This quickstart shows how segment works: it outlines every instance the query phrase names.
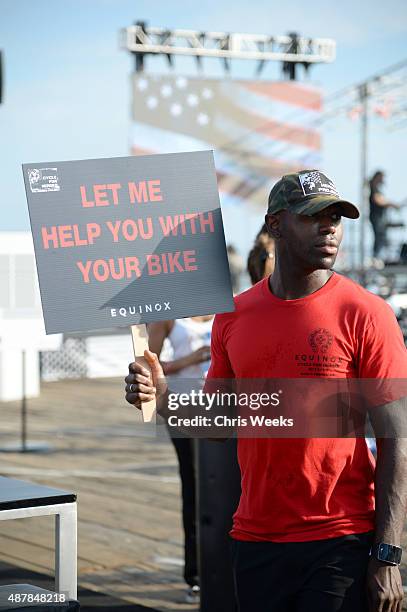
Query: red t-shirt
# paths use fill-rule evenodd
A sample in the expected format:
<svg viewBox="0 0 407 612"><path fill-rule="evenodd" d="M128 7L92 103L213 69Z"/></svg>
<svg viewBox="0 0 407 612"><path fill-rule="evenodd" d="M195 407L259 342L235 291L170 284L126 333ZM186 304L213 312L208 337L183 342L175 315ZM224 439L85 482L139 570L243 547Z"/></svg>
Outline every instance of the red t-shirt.
<svg viewBox="0 0 407 612"><path fill-rule="evenodd" d="M235 298L235 312L217 315L213 324L211 365L207 379L236 378L293 378L304 377L405 379L407 375L407 354L400 329L392 311L384 301L343 276L334 273L321 289L306 297L292 300L284 300L273 296L267 278ZM369 531L373 528L374 508L374 460L363 438L238 439L238 456L242 481L242 492L239 505L233 519L232 537L239 540L287 542L316 540ZM314 358L320 343L324 344L324 355L328 357L328 366L316 367Z"/></svg>

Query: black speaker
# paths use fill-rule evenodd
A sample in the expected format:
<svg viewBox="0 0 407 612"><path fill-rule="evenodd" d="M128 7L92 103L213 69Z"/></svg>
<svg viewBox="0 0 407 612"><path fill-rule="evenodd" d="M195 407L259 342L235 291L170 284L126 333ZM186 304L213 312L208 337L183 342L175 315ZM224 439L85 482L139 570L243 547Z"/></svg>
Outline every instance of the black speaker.
<svg viewBox="0 0 407 612"><path fill-rule="evenodd" d="M240 472L237 459L237 446L235 438L224 442L198 440L197 450L198 482L198 531L201 598L201 612L235 612L237 608L235 596L230 549L230 538L228 533L232 525L232 516L237 507L240 496Z"/></svg>

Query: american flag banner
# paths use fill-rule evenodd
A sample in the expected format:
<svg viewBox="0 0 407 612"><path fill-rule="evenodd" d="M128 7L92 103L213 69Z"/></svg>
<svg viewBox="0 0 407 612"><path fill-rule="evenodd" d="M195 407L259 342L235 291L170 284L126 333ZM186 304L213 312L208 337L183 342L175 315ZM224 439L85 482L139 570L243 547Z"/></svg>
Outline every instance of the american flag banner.
<svg viewBox="0 0 407 612"><path fill-rule="evenodd" d="M247 80L207 79L168 75L149 75L137 72L133 77L133 121L131 141L131 153L142 154L165 153L214 149L219 190L223 200L230 204L252 203L264 207L270 189L276 180L283 174L306 168L318 168L320 164L320 152L321 146L319 128L322 103L319 90L307 84L295 82L271 82Z"/></svg>

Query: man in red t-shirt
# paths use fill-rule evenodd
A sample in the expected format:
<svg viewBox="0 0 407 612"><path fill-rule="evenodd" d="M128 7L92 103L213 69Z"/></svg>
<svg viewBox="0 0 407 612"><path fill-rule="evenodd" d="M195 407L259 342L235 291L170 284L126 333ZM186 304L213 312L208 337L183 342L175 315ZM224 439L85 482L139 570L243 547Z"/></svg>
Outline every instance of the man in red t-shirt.
<svg viewBox="0 0 407 612"><path fill-rule="evenodd" d="M378 439L377 466L363 438L238 438L238 455L242 478L242 494L233 522L232 531L236 587L241 612L349 612L401 610L403 591L398 566L401 554L400 543L407 500L406 458L407 442L396 436ZM213 328L208 385L212 379L341 379L406 380L407 353L394 315L384 301L332 270L342 237L341 215L355 219L360 215L354 205L340 198L332 182L318 170L311 170L284 176L271 190L266 223L276 245L276 265L274 274L235 298L235 312L216 315ZM139 364L131 364L126 389L128 402L138 405L154 396L153 383L162 391L161 405L165 405L165 387L160 381L163 375L157 357L145 352L152 369L153 384ZM382 423L396 431L401 399L395 385L377 384L372 392L370 415L377 434Z"/></svg>

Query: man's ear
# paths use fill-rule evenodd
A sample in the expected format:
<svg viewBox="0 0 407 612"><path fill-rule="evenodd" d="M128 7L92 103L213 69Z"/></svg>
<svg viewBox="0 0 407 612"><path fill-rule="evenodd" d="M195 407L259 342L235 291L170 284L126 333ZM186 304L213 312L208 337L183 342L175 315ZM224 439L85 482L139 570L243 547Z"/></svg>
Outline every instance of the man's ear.
<svg viewBox="0 0 407 612"><path fill-rule="evenodd" d="M281 236L280 229L280 218L278 214L266 214L265 219L265 223L267 227L268 231L270 235L274 240L278 240Z"/></svg>

